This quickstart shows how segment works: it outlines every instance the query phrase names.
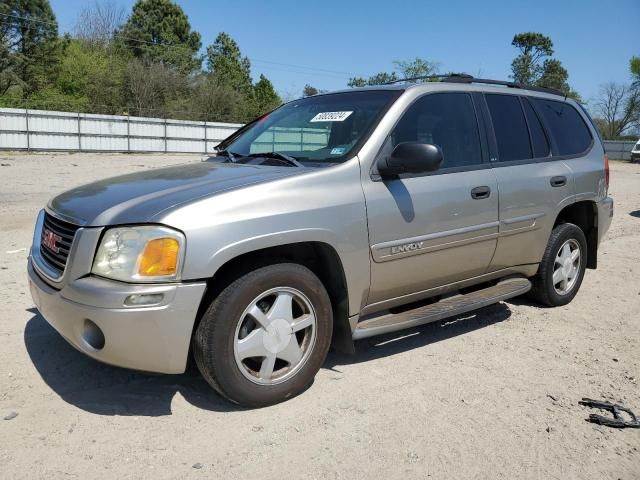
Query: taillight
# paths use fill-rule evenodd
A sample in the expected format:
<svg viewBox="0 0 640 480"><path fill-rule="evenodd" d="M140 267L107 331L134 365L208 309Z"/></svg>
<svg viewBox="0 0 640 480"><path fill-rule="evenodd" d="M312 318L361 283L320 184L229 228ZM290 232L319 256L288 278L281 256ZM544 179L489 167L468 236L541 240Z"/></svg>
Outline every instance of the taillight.
<svg viewBox="0 0 640 480"><path fill-rule="evenodd" d="M605 180L605 184L607 192L608 192L609 185L610 181L610 173L608 156L605 152L604 157L604 162Z"/></svg>

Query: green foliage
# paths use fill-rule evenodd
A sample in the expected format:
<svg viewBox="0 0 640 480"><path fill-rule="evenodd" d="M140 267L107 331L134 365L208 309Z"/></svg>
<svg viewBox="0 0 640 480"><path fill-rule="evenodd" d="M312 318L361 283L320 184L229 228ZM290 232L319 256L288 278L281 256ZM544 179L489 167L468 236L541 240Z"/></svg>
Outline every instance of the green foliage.
<svg viewBox="0 0 640 480"><path fill-rule="evenodd" d="M319 92L319 90L309 84L306 84L303 89L303 97L307 97L317 95Z"/></svg>
<svg viewBox="0 0 640 480"><path fill-rule="evenodd" d="M371 76L369 78L355 77L351 78L348 83L348 87L360 87L386 84L400 80L432 75L436 72L438 65L439 64L417 57L413 60L409 61L393 61L395 68L393 72L381 72ZM425 80L415 80L414 82L420 83Z"/></svg>
<svg viewBox="0 0 640 480"><path fill-rule="evenodd" d="M120 52L116 48L104 47L75 39L68 42L63 52L59 71L55 85L60 94L73 98L75 104L79 106L76 111L110 114L121 114L121 107L124 102L122 87L129 58L124 52Z"/></svg>
<svg viewBox="0 0 640 480"><path fill-rule="evenodd" d="M246 94L250 92L252 87L252 81L250 72L251 68L250 62L248 58L242 56L238 44L227 33L221 32L217 37L213 44L207 47L206 62L207 68L209 72L216 74L218 78L226 82L233 88L238 91Z"/></svg>
<svg viewBox="0 0 640 480"><path fill-rule="evenodd" d="M116 37L134 56L145 62L160 63L181 73L188 74L201 67L201 59L197 54L201 46L201 38L199 33L191 31L191 27L187 17L181 8L170 0L138 0L134 6L131 14L122 28L118 30Z"/></svg>
<svg viewBox="0 0 640 480"><path fill-rule="evenodd" d="M124 23L124 12L109 2L96 3L81 11L73 36L59 37L55 17L47 0L0 0L0 13L14 17L3 17L0 23L0 106L18 107L111 114L123 114L234 122L245 122L277 107L282 102L268 78L262 74L254 85L251 75L251 64L247 57L242 55L236 42L227 33L220 33L214 43L207 48L206 69L202 71L202 59L198 53L201 47L200 34L192 31L188 19L180 7L170 0L138 0Z"/></svg>
<svg viewBox="0 0 640 480"><path fill-rule="evenodd" d="M634 87L640 87L640 57L635 56L630 59L630 71L632 76L633 82Z"/></svg>
<svg viewBox="0 0 640 480"><path fill-rule="evenodd" d="M401 78L407 78L407 79L432 75L436 74L438 67L437 63L416 57L413 61L395 61L393 62ZM416 80L416 83L421 83L427 80Z"/></svg>
<svg viewBox="0 0 640 480"><path fill-rule="evenodd" d="M24 97L48 86L49 80L54 74L58 65L61 43L58 38L57 24L55 16L47 0L3 0L0 4L0 13L10 17L3 16L0 25L0 95L6 94L10 89L14 90L13 95Z"/></svg>
<svg viewBox="0 0 640 480"><path fill-rule="evenodd" d="M512 77L515 82L524 84L557 89L578 100L581 98L568 84L568 73L560 61L552 57L554 52L552 39L536 31L517 34L513 37L512 44L521 52L511 63Z"/></svg>
<svg viewBox="0 0 640 480"><path fill-rule="evenodd" d="M360 87L377 85L381 85L386 84L398 80L398 78L395 72L388 73L386 72L380 72L376 74L371 76L367 79L360 77L354 77L349 80L348 85L350 87Z"/></svg>
<svg viewBox="0 0 640 480"><path fill-rule="evenodd" d="M255 116L271 111L282 103L272 84L265 76L261 74L259 80L254 87L254 100Z"/></svg>

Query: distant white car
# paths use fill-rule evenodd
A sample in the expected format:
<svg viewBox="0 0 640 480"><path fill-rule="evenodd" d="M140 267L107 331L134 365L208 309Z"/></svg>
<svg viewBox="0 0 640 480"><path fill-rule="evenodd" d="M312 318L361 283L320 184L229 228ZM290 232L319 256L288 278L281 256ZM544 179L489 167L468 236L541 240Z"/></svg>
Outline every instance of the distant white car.
<svg viewBox="0 0 640 480"><path fill-rule="evenodd" d="M631 163L640 162L640 140L638 140L638 141L634 146L631 152Z"/></svg>

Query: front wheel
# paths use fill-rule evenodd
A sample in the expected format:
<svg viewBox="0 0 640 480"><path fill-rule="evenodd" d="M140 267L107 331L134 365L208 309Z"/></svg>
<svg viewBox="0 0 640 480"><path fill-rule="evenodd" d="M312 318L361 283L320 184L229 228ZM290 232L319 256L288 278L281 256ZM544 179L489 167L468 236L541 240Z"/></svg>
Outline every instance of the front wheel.
<svg viewBox="0 0 640 480"><path fill-rule="evenodd" d="M333 323L331 303L323 284L309 269L297 264L283 263L260 268L241 277L229 285L212 302L202 318L193 339L194 356L200 372L210 385L229 400L247 407L259 407L277 403L297 395L310 385L326 357L330 343Z"/></svg>
<svg viewBox="0 0 640 480"><path fill-rule="evenodd" d="M532 280L533 285L531 296L540 303L551 307L565 305L572 301L579 289L585 273L587 258L587 245L585 235L581 228L571 223L564 223L555 227L552 232L537 274Z"/></svg>

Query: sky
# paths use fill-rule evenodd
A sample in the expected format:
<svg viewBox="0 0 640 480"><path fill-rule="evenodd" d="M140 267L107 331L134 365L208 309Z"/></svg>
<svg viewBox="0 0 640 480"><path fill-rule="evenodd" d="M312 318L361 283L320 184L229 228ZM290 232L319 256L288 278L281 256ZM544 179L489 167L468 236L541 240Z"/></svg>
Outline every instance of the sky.
<svg viewBox="0 0 640 480"><path fill-rule="evenodd" d="M251 0L177 0L188 16L193 29L201 33L203 48L214 41L219 32L226 31L237 41L243 54L251 60L254 80L263 72L271 81L284 99L299 98L305 83L321 89L332 90L345 88L350 77L370 75L382 71L392 71L394 60L410 60L418 57L439 63L440 71L462 72L485 78L508 79L511 62L518 52L510 43L514 34L527 31L541 32L553 39L555 55L569 71L569 83L586 100L596 97L603 82L629 82L629 59L634 55L640 56L640 0L580 1L571 0L499 1L448 0L444 1L374 0L325 0L321 1L289 0L255 1ZM88 0L50 0L62 31L71 31ZM129 13L134 2L130 0L111 0Z"/></svg>

